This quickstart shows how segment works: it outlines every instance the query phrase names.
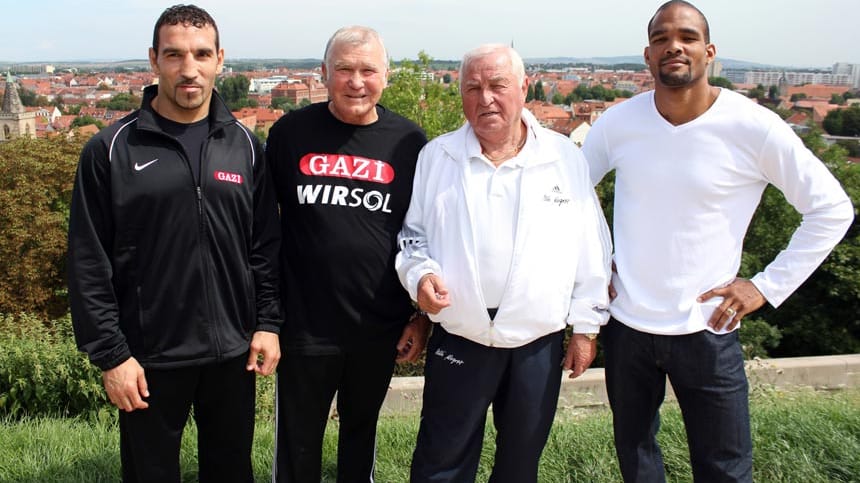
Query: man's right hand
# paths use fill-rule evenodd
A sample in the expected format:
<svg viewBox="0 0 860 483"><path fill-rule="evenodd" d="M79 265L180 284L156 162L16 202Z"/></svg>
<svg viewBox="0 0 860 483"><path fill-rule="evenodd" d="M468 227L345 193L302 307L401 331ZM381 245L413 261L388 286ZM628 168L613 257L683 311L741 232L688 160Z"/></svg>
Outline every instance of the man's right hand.
<svg viewBox="0 0 860 483"><path fill-rule="evenodd" d="M103 384L111 402L121 410L129 412L139 409L146 409L150 405L142 398L149 397L149 393L143 369L135 358L131 357L118 366L103 372Z"/></svg>
<svg viewBox="0 0 860 483"><path fill-rule="evenodd" d="M441 278L433 273L423 275L418 284L417 295L417 303L419 309L430 314L437 314L443 309L451 305L448 296L448 291Z"/></svg>

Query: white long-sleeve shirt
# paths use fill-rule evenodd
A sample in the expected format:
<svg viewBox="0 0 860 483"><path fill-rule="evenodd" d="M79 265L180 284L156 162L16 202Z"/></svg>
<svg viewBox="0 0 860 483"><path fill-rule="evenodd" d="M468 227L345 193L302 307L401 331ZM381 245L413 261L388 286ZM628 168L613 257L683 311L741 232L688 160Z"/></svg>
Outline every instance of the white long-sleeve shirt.
<svg viewBox="0 0 860 483"><path fill-rule="evenodd" d="M474 187L471 176L470 159L481 155L479 143L468 123L458 130L436 138L425 146L419 155L410 205L399 239L401 250L396 259L396 267L402 283L415 301L419 279L429 272L441 277L449 291L450 306L430 317L447 331L487 346L506 348L518 347L572 324L576 333L597 332L607 319L609 269L611 249L609 233L589 178L587 166L579 150L566 138L540 127L532 115L523 109L523 117L530 131L519 183L519 200L512 258L506 286L494 320L490 320L482 291L478 267L473 202L468 194Z"/></svg>
<svg viewBox="0 0 860 483"><path fill-rule="evenodd" d="M772 306L777 307L814 271L845 233L853 218L852 204L837 180L778 116L737 93L722 89L716 101L703 115L677 127L665 120L656 109L653 91L641 94L608 110L593 126L583 147L595 185L608 171L615 170L614 242L617 273L612 279L618 294L610 309L614 317L635 329L656 334L680 335L709 329L706 323L721 300L718 296L700 304L695 299L704 292L731 283L740 267L743 239L766 185L774 184L803 218L788 245L768 266L750 279Z"/></svg>

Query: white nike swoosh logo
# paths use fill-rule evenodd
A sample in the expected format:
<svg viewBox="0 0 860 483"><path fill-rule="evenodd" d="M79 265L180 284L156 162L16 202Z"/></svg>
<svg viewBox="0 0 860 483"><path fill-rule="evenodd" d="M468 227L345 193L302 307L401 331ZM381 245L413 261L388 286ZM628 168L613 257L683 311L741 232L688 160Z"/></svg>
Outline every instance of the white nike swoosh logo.
<svg viewBox="0 0 860 483"><path fill-rule="evenodd" d="M150 165L158 161L158 158L143 164L134 163L134 168L137 172L144 169Z"/></svg>

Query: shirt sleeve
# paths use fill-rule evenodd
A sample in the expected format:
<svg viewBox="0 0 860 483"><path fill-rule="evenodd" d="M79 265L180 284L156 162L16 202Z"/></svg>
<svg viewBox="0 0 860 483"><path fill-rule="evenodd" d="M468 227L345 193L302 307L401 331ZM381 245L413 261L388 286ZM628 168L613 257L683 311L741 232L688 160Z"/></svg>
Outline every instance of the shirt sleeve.
<svg viewBox="0 0 860 483"><path fill-rule="evenodd" d="M597 333L601 327L607 323L609 318L609 304L608 289L611 273L611 265L612 245L610 233L597 196L591 184L591 180L583 172L579 189L587 193L583 213L583 227L579 244L579 256L575 281L568 314L567 323L573 326L573 333Z"/></svg>
<svg viewBox="0 0 860 483"><path fill-rule="evenodd" d="M767 180L779 189L788 201L802 216L801 223L792 236L787 246L759 273L754 276L751 280L772 306L778 307L809 277L846 233L854 218L854 211L849 198L839 183L829 170L810 150L805 147L799 137L785 123L775 122L769 131L760 158L761 168Z"/></svg>
<svg viewBox="0 0 860 483"><path fill-rule="evenodd" d="M606 136L603 128L604 122L598 119L588 133L582 148L582 153L585 157L589 168L589 175L592 185L596 186L601 180L612 168L609 161Z"/></svg>
<svg viewBox="0 0 860 483"><path fill-rule="evenodd" d="M68 282L71 313L77 347L88 354L90 361L104 371L117 366L132 356L124 335L119 328L119 309L112 281L112 252L114 233L112 209L110 164L106 145L94 137L83 149L77 169L70 208L68 243Z"/></svg>
<svg viewBox="0 0 860 483"><path fill-rule="evenodd" d="M419 154L413 184L413 188L409 206L401 230L398 235L397 241L399 249L395 261L395 267L402 285L408 292L412 300L417 300L417 291L418 283L423 276L430 273L441 273L441 267L430 255L428 247L427 227L424 215L427 200L425 183L427 178L428 165L433 162L426 145Z"/></svg>
<svg viewBox="0 0 860 483"><path fill-rule="evenodd" d="M256 330L279 333L282 323L279 282L279 262L281 238L280 223L274 187L268 164L268 160L256 138L252 144L256 156L254 187L254 219L250 262L255 284L257 319Z"/></svg>

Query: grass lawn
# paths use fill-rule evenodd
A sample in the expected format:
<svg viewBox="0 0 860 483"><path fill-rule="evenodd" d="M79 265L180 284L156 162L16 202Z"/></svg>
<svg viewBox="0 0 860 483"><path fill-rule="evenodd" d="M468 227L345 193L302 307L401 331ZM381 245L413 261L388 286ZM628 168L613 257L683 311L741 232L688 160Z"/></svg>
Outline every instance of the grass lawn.
<svg viewBox="0 0 860 483"><path fill-rule="evenodd" d="M860 482L860 388L833 392L795 391L758 391L751 401L755 467L754 479L758 482ZM114 421L94 422L65 419L40 419L24 421L4 421L0 427L0 482L119 482L118 433ZM608 410L560 410L543 456L539 478L541 482L620 482L611 437L611 416ZM418 421L417 415L382 417L379 424L376 482L406 482ZM662 411L663 423L660 435L669 480L675 482L692 481L681 417L676 405L667 403ZM273 424L270 417L258 419L255 439L254 462L255 480L261 482L270 481L270 468L273 451ZM188 425L182 451L183 481L196 481L195 427ZM333 481L336 469L336 421L331 421L327 431L324 453L324 481ZM490 471L494 449L492 424L488 421L484 449L477 481L486 481Z"/></svg>

